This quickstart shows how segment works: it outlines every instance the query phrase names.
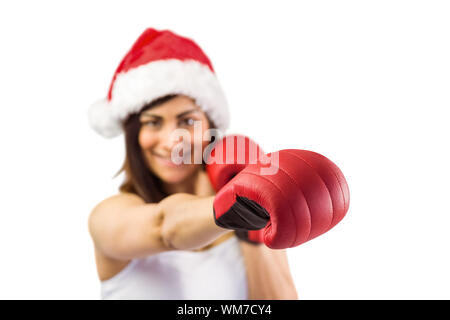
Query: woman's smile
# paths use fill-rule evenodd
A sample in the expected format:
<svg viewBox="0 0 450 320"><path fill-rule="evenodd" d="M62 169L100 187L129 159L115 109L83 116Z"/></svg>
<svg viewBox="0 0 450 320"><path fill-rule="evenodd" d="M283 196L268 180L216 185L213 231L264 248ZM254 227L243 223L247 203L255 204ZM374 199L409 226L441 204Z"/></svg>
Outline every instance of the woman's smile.
<svg viewBox="0 0 450 320"><path fill-rule="evenodd" d="M157 163L162 166L172 168L181 168L183 165L183 163L177 164L173 162L170 156L168 157L161 156L157 154L153 153L153 156Z"/></svg>

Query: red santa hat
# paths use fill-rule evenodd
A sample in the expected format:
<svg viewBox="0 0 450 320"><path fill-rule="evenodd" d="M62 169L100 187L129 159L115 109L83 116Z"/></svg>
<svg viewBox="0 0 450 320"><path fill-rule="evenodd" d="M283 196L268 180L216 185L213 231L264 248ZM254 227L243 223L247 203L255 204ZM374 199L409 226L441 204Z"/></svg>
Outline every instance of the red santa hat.
<svg viewBox="0 0 450 320"><path fill-rule="evenodd" d="M191 97L208 116L220 130L226 130L229 123L229 115L227 102L209 58L193 40L178 35L168 30L160 31L150 28L144 31L121 61L114 74L107 97L96 102L89 108L88 113L89 122L92 128L104 137L113 137L119 135L122 130L122 123L129 114L139 112L142 107L156 99L169 94L181 94Z"/></svg>

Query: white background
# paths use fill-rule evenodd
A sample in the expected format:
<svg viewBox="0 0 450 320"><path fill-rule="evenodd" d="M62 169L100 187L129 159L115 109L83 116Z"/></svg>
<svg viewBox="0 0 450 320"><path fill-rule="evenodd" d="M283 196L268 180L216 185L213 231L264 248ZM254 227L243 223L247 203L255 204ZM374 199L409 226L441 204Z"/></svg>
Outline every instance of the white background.
<svg viewBox="0 0 450 320"><path fill-rule="evenodd" d="M449 114L450 90L450 7L447 1L384 1L90 1L65 2L57 1L1 1L0 8L1 175L0 184L0 298L48 299L98 299L99 291L92 246L87 227L88 214L96 203L117 191L121 178L111 179L122 163L124 155L122 137L111 140L102 139L87 126L86 110L93 101L105 96L115 68L132 43L146 27L167 28L194 39L210 57L230 103L232 118L230 131L248 134L268 151L290 148L310 149L328 156L343 170L352 193L350 209L344 220L327 234L288 251L292 271L301 299L450 299L450 211L449 207L450 187Z"/></svg>

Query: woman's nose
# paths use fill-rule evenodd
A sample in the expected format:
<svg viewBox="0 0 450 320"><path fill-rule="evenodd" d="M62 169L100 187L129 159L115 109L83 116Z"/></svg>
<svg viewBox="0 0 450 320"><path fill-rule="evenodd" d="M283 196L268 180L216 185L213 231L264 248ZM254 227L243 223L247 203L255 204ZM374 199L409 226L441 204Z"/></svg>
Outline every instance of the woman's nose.
<svg viewBox="0 0 450 320"><path fill-rule="evenodd" d="M159 142L160 148L169 154L171 153L173 148L182 141L182 140L180 136L176 134L176 129L178 128L174 125L169 125L164 128L164 129L160 131L159 138Z"/></svg>

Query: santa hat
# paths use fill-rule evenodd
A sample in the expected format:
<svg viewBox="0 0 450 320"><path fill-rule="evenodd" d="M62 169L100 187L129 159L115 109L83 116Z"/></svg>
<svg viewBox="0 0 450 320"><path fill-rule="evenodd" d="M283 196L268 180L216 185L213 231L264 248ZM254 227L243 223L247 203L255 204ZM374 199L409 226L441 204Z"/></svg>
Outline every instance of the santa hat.
<svg viewBox="0 0 450 320"><path fill-rule="evenodd" d="M191 97L216 125L219 130L226 130L229 120L228 105L210 60L198 45L190 39L178 35L168 30L160 31L150 28L144 31L121 61L114 74L107 97L96 102L89 108L88 113L89 122L92 128L104 137L113 137L119 135L122 130L122 123L129 114L138 112L147 104L158 98L171 94L181 94Z"/></svg>

